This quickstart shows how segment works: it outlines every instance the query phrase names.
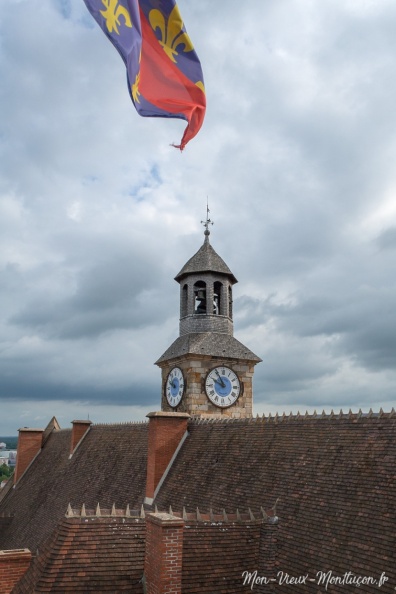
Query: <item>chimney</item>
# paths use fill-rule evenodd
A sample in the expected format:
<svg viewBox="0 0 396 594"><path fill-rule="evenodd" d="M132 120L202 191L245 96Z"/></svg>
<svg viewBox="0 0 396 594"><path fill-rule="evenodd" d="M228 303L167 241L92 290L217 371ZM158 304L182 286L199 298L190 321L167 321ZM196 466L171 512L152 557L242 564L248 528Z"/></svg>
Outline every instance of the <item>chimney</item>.
<svg viewBox="0 0 396 594"><path fill-rule="evenodd" d="M90 427L92 423L90 420L73 420L72 423L72 433L71 442L70 457L72 456L77 446L82 439L86 434Z"/></svg>
<svg viewBox="0 0 396 594"><path fill-rule="evenodd" d="M14 484L16 484L35 457L40 452L42 445L42 441L44 429L30 428L19 428L19 432L17 450L17 454L16 467L14 475Z"/></svg>
<svg viewBox="0 0 396 594"><path fill-rule="evenodd" d="M149 419L148 436L148 450L147 469L146 492L145 503L150 505L153 503L156 493L159 489L177 454L187 435L187 427L190 416L188 413L166 412L152 412L147 415Z"/></svg>
<svg viewBox="0 0 396 594"><path fill-rule="evenodd" d="M167 513L156 513L146 515L146 542L144 572L146 582L147 594L181 594L183 533L184 521L180 518L174 516Z"/></svg>
<svg viewBox="0 0 396 594"><path fill-rule="evenodd" d="M12 550L0 550L0 590L1 594L10 594L14 587L19 581L28 569L31 561L31 552L27 549L16 549Z"/></svg>

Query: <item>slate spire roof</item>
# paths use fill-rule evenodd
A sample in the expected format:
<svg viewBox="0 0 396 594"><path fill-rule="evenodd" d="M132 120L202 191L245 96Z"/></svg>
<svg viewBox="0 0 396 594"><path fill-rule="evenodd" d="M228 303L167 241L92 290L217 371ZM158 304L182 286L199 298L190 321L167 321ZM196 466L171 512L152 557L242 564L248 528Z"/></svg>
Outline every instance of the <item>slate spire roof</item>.
<svg viewBox="0 0 396 594"><path fill-rule="evenodd" d="M188 354L194 354L221 357L225 356L239 360L258 363L263 361L249 349L231 335L209 332L188 334L178 337L156 362L157 365L174 358L178 358Z"/></svg>
<svg viewBox="0 0 396 594"><path fill-rule="evenodd" d="M180 283L183 278L191 274L207 272L214 272L219 274L223 274L229 277L232 284L238 283L238 281L222 258L217 253L211 245L209 239L210 232L206 228L204 242L200 249L191 257L176 276L175 280Z"/></svg>

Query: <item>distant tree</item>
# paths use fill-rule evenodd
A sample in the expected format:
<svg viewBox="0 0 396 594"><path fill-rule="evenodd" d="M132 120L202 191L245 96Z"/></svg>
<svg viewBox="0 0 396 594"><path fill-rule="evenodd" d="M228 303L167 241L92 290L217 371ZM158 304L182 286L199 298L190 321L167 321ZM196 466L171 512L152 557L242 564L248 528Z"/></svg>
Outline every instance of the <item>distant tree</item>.
<svg viewBox="0 0 396 594"><path fill-rule="evenodd" d="M13 470L7 465L6 464L2 464L0 467L0 482L7 479L13 474Z"/></svg>

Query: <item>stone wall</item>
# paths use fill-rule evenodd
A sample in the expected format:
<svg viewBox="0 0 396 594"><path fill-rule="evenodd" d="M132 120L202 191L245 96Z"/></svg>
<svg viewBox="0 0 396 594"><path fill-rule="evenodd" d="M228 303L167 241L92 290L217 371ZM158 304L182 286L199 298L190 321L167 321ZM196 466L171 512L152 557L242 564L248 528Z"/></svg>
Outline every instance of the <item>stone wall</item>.
<svg viewBox="0 0 396 594"><path fill-rule="evenodd" d="M252 418L252 381L254 370L254 363L227 358L221 359L215 357L194 355L194 357L176 359L162 367L162 411L169 411L186 412L194 416L205 417ZM241 393L236 403L228 408L220 408L211 403L205 394L205 380L208 373L215 367L220 365L224 365L233 369L238 375L241 385ZM165 383L169 372L175 366L179 367L183 372L186 388L182 399L178 407L174 409L169 406L165 396Z"/></svg>

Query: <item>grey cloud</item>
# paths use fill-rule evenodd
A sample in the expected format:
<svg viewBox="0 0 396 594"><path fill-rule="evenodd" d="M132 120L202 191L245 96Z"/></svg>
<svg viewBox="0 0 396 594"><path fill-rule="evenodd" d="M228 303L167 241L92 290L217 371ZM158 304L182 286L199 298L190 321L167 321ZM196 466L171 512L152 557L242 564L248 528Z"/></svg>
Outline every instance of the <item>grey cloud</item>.
<svg viewBox="0 0 396 594"><path fill-rule="evenodd" d="M255 372L255 401L282 406L319 405L346 407L391 401L395 386L395 357L394 210L386 218L382 213L394 192L396 82L394 75L396 5L392 2L364 3L327 0L316 3L299 0L215 3L211 0L178 4L203 65L208 103L204 127L181 155L168 144L179 141L186 123L173 120L139 118L130 104L122 61L81 3L45 0L41 2L0 3L1 76L0 113L0 302L2 311L0 344L1 398L46 400L51 397L73 401L80 395L92 402L159 403L160 378L153 362L178 334L178 287L172 278L204 240L199 222L204 217L207 194L214 224L211 241L240 282L235 288L235 334L264 359Z"/></svg>
<svg viewBox="0 0 396 594"><path fill-rule="evenodd" d="M90 267L81 269L73 274L69 280L72 290L65 283L59 287L60 296L47 292L33 290L34 296L22 309L11 317L9 322L25 328L30 328L43 333L47 337L65 339L92 338L106 332L118 329L138 328L154 325L166 317L166 300L161 292L162 280L155 262L148 261L143 255L135 260L118 253L101 258L98 252L98 262L94 262ZM56 277L56 271L47 269L47 273Z"/></svg>
<svg viewBox="0 0 396 594"><path fill-rule="evenodd" d="M378 246L382 249L396 249L396 227L392 227L385 230L378 236L377 241Z"/></svg>
<svg viewBox="0 0 396 594"><path fill-rule="evenodd" d="M15 401L19 400L24 401L51 401L56 400L69 402L72 411L73 406L73 402L85 402L90 405L101 404L108 404L124 406L138 405L144 403L145 406L153 406L157 404L158 398L158 390L155 386L142 383L131 383L131 385L123 388L113 387L106 389L94 386L87 387L40 381L30 382L28 378L22 378L18 377L6 379L3 377L0 381L0 390L4 401Z"/></svg>

